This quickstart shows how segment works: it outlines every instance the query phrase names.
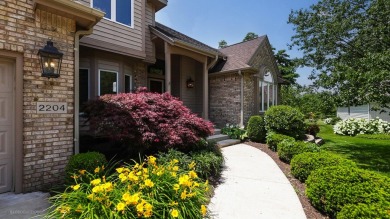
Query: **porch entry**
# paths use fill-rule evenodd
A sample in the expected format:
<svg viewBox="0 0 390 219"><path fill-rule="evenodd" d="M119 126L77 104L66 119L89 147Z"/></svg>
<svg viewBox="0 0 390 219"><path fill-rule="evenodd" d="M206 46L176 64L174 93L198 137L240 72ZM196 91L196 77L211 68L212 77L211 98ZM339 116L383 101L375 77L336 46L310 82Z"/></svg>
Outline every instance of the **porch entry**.
<svg viewBox="0 0 390 219"><path fill-rule="evenodd" d="M14 79L15 65L14 61L8 59L0 58L0 193L8 192L13 189L13 179L14 147L15 121L14 117L15 107L14 108L15 102Z"/></svg>

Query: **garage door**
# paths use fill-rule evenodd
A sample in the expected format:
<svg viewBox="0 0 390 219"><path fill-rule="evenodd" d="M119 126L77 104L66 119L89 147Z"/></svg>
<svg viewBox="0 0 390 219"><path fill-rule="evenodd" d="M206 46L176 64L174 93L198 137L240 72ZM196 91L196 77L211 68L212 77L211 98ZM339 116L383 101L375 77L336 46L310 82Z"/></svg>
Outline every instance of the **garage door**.
<svg viewBox="0 0 390 219"><path fill-rule="evenodd" d="M13 167L14 133L14 64L12 60L9 60L0 58L0 193L8 192L12 190L13 180L12 182L13 176L12 171Z"/></svg>

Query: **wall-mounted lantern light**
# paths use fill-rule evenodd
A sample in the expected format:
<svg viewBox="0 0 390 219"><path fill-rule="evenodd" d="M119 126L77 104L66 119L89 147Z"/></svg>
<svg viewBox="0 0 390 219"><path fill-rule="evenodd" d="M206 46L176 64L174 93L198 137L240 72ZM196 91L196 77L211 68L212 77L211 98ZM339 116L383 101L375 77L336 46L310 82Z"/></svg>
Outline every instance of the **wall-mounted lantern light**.
<svg viewBox="0 0 390 219"><path fill-rule="evenodd" d="M39 49L38 55L39 55L42 71L42 77L53 78L57 78L60 76L60 72L63 54L63 53L59 52L57 48L53 46L53 43L50 39L48 42L47 40L47 44L43 49Z"/></svg>
<svg viewBox="0 0 390 219"><path fill-rule="evenodd" d="M196 82L191 79L193 78L189 78L186 82L187 84L187 88L194 88L195 84L194 83Z"/></svg>

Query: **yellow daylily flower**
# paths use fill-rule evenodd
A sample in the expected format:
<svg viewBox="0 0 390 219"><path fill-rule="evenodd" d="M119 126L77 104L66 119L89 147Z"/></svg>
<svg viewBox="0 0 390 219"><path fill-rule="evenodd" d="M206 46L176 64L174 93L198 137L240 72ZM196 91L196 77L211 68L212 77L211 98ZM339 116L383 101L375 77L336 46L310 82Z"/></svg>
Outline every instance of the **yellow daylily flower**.
<svg viewBox="0 0 390 219"><path fill-rule="evenodd" d="M80 184L76 184L78 185L71 186L74 191L78 190L80 188Z"/></svg>
<svg viewBox="0 0 390 219"><path fill-rule="evenodd" d="M176 218L180 215L179 214L178 210L174 209L171 211L171 216L175 218Z"/></svg>
<svg viewBox="0 0 390 219"><path fill-rule="evenodd" d="M205 216L207 212L207 209L205 205L201 205L201 210L202 216Z"/></svg>
<svg viewBox="0 0 390 219"><path fill-rule="evenodd" d="M121 202L119 202L116 207L116 210L119 211L123 211L125 209L126 205L125 203Z"/></svg>
<svg viewBox="0 0 390 219"><path fill-rule="evenodd" d="M97 179L95 179L91 181L91 184L95 186L100 184L101 183L101 179L99 178Z"/></svg>

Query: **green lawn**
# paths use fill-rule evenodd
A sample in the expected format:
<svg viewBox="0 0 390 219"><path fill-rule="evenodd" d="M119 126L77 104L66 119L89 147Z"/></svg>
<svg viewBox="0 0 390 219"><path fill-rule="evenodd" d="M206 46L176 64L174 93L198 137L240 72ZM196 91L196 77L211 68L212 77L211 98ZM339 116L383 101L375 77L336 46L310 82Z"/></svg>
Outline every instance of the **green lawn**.
<svg viewBox="0 0 390 219"><path fill-rule="evenodd" d="M332 126L328 125L320 124L320 132L318 136L324 139L325 143L322 147L326 150L331 151L344 156L358 163L361 168L377 171L381 173L390 177L390 136L387 140L386 137L382 135L381 139L372 139L360 137L343 136L334 134Z"/></svg>

